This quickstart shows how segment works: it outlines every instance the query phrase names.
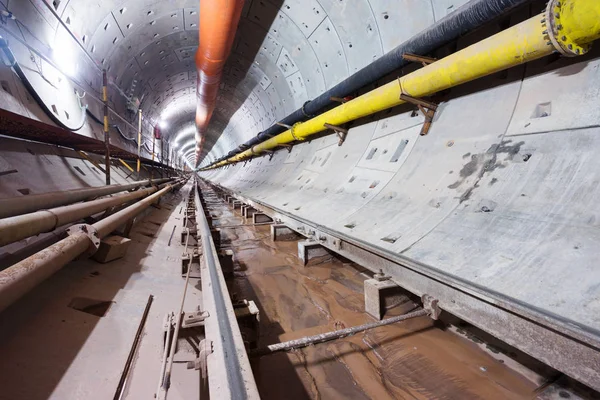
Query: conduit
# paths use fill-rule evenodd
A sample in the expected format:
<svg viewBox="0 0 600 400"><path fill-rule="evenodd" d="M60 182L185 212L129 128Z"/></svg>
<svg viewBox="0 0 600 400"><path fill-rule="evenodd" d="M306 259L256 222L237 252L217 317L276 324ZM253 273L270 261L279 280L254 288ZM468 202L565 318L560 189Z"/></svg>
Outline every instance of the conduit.
<svg viewBox="0 0 600 400"><path fill-rule="evenodd" d="M199 46L195 57L198 74L196 119L196 158L198 162L203 145L205 134L214 109L224 66L232 47L244 2L243 0L201 0L200 4L199 31Z"/></svg>
<svg viewBox="0 0 600 400"><path fill-rule="evenodd" d="M574 56L586 53L591 46L591 42L600 37L600 0L550 0L547 11L429 65L369 92L305 122L296 124L292 128L241 153L202 170L210 169L247 159L288 143L305 140L309 137L326 129L325 124L340 125L404 103L400 98L403 95L420 98L524 63L538 59L558 51L565 55Z"/></svg>
<svg viewBox="0 0 600 400"><path fill-rule="evenodd" d="M86 252L93 253L99 244L100 240L108 235L120 226L137 215L171 190L181 185L183 181L172 184L128 207L92 225L80 225L71 229L68 237L0 272L0 312L49 277L78 256Z"/></svg>
<svg viewBox="0 0 600 400"><path fill-rule="evenodd" d="M307 102L303 107L295 111L280 121L283 124L291 126L298 122L304 121L327 110L338 102L332 101L332 97L343 98L353 94L360 89L409 64L402 56L407 53L421 55L426 55L468 32L472 31L530 1L531 0L472 0L437 22L339 83L316 98ZM281 125L275 124L232 151L218 161L228 158L284 131Z"/></svg>
<svg viewBox="0 0 600 400"><path fill-rule="evenodd" d="M46 232L50 232L61 226L74 222L106 210L149 195L157 191L157 186L124 194L92 201L65 206L2 219L0 219L0 247L31 236Z"/></svg>
<svg viewBox="0 0 600 400"><path fill-rule="evenodd" d="M137 181L130 184L119 184L104 186L61 191L18 197L13 197L0 199L0 218L5 218L32 212L42 209L56 207L74 203L92 198L100 197L153 184L159 184L167 182L172 178L164 178L164 179Z"/></svg>

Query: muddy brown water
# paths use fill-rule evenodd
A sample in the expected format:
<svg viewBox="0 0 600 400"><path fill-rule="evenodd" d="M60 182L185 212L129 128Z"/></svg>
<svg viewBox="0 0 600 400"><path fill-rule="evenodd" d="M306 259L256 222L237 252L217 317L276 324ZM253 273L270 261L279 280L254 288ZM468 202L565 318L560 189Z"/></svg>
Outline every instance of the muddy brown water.
<svg viewBox="0 0 600 400"><path fill-rule="evenodd" d="M426 316L389 326L381 327L349 337L285 353L280 353L251 360L254 373L262 399L531 399L537 386L507 367L470 341L445 330ZM357 266L333 257L323 257L303 266L297 257L297 242L271 242L269 226L233 226L248 222L224 203L211 196L207 198L214 227L222 226L222 247L234 249L235 275L231 290L236 298L254 300L260 311L260 346L365 323L375 320L364 312L363 281L368 278ZM395 314L393 309L386 316Z"/></svg>

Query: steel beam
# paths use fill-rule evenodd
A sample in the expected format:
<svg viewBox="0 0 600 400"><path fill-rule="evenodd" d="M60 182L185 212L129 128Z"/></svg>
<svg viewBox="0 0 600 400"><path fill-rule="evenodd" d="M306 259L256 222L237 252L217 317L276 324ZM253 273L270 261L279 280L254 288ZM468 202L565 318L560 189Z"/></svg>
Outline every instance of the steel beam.
<svg viewBox="0 0 600 400"><path fill-rule="evenodd" d="M203 252L203 266L201 272L202 291L204 308L210 315L205 321L206 340L212 341L213 353L207 356L210 397L217 399L259 399L259 395L239 328L219 260L218 255L199 195L200 187L196 190L197 221Z"/></svg>

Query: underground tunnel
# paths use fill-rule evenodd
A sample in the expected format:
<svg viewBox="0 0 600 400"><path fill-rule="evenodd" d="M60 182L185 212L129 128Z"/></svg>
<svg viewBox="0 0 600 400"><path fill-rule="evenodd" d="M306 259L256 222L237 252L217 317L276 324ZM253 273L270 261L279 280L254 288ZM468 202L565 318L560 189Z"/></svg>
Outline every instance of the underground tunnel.
<svg viewBox="0 0 600 400"><path fill-rule="evenodd" d="M600 44L600 2L593 0L0 0L0 399L600 399L600 158Z"/></svg>

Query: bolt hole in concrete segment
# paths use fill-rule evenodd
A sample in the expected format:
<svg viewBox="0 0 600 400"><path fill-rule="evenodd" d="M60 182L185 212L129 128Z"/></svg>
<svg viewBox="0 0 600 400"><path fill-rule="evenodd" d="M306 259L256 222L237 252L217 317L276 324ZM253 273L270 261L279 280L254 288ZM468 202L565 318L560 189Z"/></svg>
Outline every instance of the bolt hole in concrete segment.
<svg viewBox="0 0 600 400"><path fill-rule="evenodd" d="M539 384L509 369L502 363L480 349L471 340L441 328L442 324L424 316L411 320L288 352L252 359L253 370L262 399L348 398L365 399L428 398L504 398L508 399L531 398ZM303 266L297 255L299 238L292 241L271 241L271 226L241 226L222 231L222 239L234 253L234 279L231 285L235 298L255 301L260 311L259 347L372 322L373 318L364 312L363 282L368 276L365 269L336 257L320 257L315 264ZM228 221L235 219L237 211L223 201L208 205L209 211ZM385 318L406 312L400 306L386 311Z"/></svg>

